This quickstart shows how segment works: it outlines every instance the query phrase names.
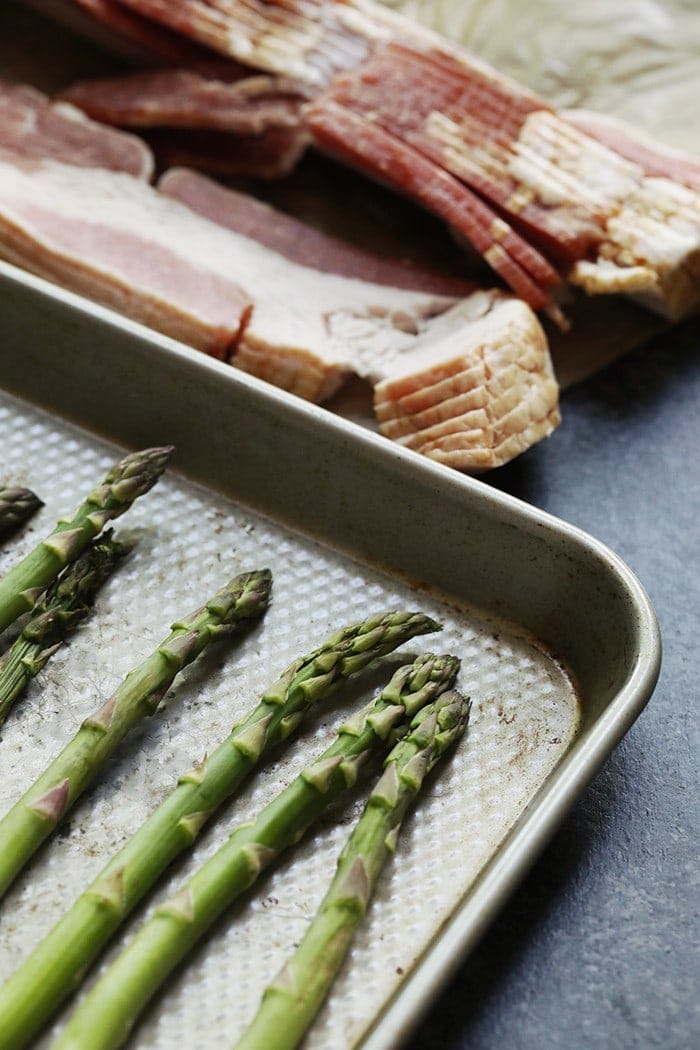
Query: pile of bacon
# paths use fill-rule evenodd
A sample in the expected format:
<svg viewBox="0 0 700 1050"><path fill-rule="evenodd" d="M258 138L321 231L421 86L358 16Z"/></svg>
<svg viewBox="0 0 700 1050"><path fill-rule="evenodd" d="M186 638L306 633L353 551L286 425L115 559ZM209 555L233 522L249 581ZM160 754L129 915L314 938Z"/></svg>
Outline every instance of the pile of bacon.
<svg viewBox="0 0 700 1050"><path fill-rule="evenodd" d="M0 255L310 400L324 401L354 372L372 381L381 432L442 462L473 472L500 465L550 433L558 422L558 391L537 309L561 322L561 292L568 284L592 294L623 292L675 320L700 307L700 164L593 114L556 112L539 98L423 28L367 0L61 0L53 5L98 25L157 67L115 78L77 83L52 104L32 90L6 84L0 94ZM410 197L445 221L500 276L509 294L379 258L344 244L188 169L278 177L289 172L311 144ZM153 187L151 149L166 170ZM103 125L139 131L139 137Z"/></svg>

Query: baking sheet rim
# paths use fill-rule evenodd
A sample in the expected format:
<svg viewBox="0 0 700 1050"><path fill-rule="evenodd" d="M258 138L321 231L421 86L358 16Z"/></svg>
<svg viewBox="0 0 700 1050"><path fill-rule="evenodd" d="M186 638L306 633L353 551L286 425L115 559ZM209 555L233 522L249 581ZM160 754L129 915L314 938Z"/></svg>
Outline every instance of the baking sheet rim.
<svg viewBox="0 0 700 1050"><path fill-rule="evenodd" d="M362 1040L362 1050L392 1050L407 1038L436 997L535 862L573 805L648 703L658 679L661 665L662 647L658 621L647 594L623 561L599 544L614 561L638 599L638 638L640 642L634 671L623 688L600 716L587 739L575 738L570 751L561 760L519 817L517 822L452 914L447 924L440 930Z"/></svg>

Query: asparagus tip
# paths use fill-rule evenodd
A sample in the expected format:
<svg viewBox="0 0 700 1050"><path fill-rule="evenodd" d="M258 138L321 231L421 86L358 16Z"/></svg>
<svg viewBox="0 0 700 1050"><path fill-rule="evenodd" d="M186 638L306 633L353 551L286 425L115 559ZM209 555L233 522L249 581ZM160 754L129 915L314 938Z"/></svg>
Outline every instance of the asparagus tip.
<svg viewBox="0 0 700 1050"><path fill-rule="evenodd" d="M0 487L0 532L9 531L20 526L32 516L44 503L32 490L24 487Z"/></svg>
<svg viewBox="0 0 700 1050"><path fill-rule="evenodd" d="M105 479L103 486L107 487L112 497L127 505L151 489L163 473L175 450L174 446L168 445L144 449L131 453L124 457L113 466Z"/></svg>

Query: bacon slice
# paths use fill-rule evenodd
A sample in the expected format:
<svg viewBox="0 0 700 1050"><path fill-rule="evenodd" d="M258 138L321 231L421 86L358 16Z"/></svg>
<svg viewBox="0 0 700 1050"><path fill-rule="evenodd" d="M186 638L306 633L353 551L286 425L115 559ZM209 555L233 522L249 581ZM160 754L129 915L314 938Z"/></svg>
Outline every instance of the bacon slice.
<svg viewBox="0 0 700 1050"><path fill-rule="evenodd" d="M308 137L303 128L272 127L259 134L233 134L206 130L158 128L143 130L144 138L155 155L160 171L175 166L191 167L211 174L247 176L267 180L279 179L291 173L307 149Z"/></svg>
<svg viewBox="0 0 700 1050"><path fill-rule="evenodd" d="M559 425L558 393L545 336L534 314L522 302L477 292L472 298L458 304L436 321L430 334L410 352L394 360L374 389L375 410L382 432L400 443L442 463L476 474L502 465L547 436Z"/></svg>
<svg viewBox="0 0 700 1050"><path fill-rule="evenodd" d="M646 305L675 320L700 307L698 259L700 252L700 193L668 180L653 180L645 171L529 97L514 94L512 113L498 79L464 72L468 64L440 54L418 54L402 45L383 45L359 71L339 76L309 108L309 124L316 137L348 159L361 158L367 168L416 196L466 236L517 293L535 308L546 305L525 282L533 277L541 293L546 289L546 273L525 255L512 227L489 226L463 210L461 227L453 209L459 198L451 178L489 199L533 243L543 245L567 266L569 280L592 294L623 292L638 296ZM450 188L452 215L443 194L431 197L438 184ZM411 149L433 168L421 167ZM412 93L411 84L422 86Z"/></svg>
<svg viewBox="0 0 700 1050"><path fill-rule="evenodd" d="M293 262L312 267L322 272L352 278L358 278L373 284L463 298L479 288L474 282L393 258L380 256L357 247L321 231L250 196L222 186L190 170L182 168L168 170L159 180L158 187L161 192L182 202L199 214L278 253Z"/></svg>
<svg viewBox="0 0 700 1050"><path fill-rule="evenodd" d="M139 180L123 174L96 169L73 168L48 160L0 160L0 255L220 358L232 358L234 364L309 399L322 400L334 393L358 360L384 359L415 342L417 331L453 303L455 298L393 288L329 274L290 261L250 239L217 226Z"/></svg>
<svg viewBox="0 0 700 1050"><path fill-rule="evenodd" d="M684 153L660 143L638 129L617 118L587 110L573 109L564 111L559 115L587 135L597 140L619 155L637 165L649 176L666 177L681 185L700 191L700 162Z"/></svg>
<svg viewBox="0 0 700 1050"><path fill-rule="evenodd" d="M76 106L92 118L112 125L134 128L175 127L193 129L204 129L253 135L260 134L271 127L297 128L300 123L300 110L305 96L289 79L265 75L251 75L234 66L230 69L222 62L191 69L164 69L80 81L62 92L60 97Z"/></svg>
<svg viewBox="0 0 700 1050"><path fill-rule="evenodd" d="M605 238L594 261L579 261L570 271L569 280L591 294L622 293L633 297L671 320L679 320L700 309L700 194L669 179L645 177L607 221Z"/></svg>
<svg viewBox="0 0 700 1050"><path fill-rule="evenodd" d="M127 172L142 179L149 179L153 169L153 158L145 144L137 137L107 128L87 118L79 109L62 102L53 103L45 96L29 86L0 81L0 152L28 158L33 157L51 158L76 166L108 169Z"/></svg>
<svg viewBox="0 0 700 1050"><path fill-rule="evenodd" d="M416 342L417 333L453 303L455 298L376 285L366 281L337 276L294 263L253 240L217 226L139 180L115 172L74 168L48 161L0 163L0 251L4 257L218 357L231 358L235 365L309 399L323 400L336 391L355 364L369 369L375 359L384 360Z"/></svg>
<svg viewBox="0 0 700 1050"><path fill-rule="evenodd" d="M297 267L289 271L288 296L302 302L303 279L316 287L306 320L321 310L329 340L338 340L352 369L376 384L375 404L381 431L404 444L470 472L502 464L553 430L558 422L558 388L553 375L545 335L531 310L524 303L506 299L503 295L398 264L374 258L243 195L227 190L190 171L171 171L161 178L159 188L233 231L277 251ZM272 350L252 336L257 324L269 323L273 316L260 298L233 361L242 367L287 388L320 381L311 355L291 354L278 346ZM460 294L460 299L427 300L404 289L424 287Z"/></svg>
<svg viewBox="0 0 700 1050"><path fill-rule="evenodd" d="M336 78L322 97L354 111L411 146L483 197L557 259L569 263L592 252L602 236L602 219L575 181L575 173L567 175L549 160L547 144L521 145L520 136L534 113L554 114L543 100L494 72L466 58L435 49L426 51L393 41L379 48L358 70ZM535 167L535 185L532 189L522 171L527 165ZM544 198L538 191L538 182L548 181L554 193Z"/></svg>
<svg viewBox="0 0 700 1050"><path fill-rule="evenodd" d="M255 310L239 341L232 360L235 365L309 399L322 400L331 395L351 370L367 377L377 374L395 357L411 350L441 315L455 303L457 295L472 291L473 286L376 260L367 273L361 272L367 256L262 204L243 197L193 172L175 171L163 175L158 188L226 227L225 231L246 266L255 290Z"/></svg>
<svg viewBox="0 0 700 1050"><path fill-rule="evenodd" d="M238 283L223 273L216 260L217 243L211 244L210 226L133 176L104 170L71 167L49 160L12 161L0 155L0 256L219 358L227 356L251 310L251 301Z"/></svg>
<svg viewBox="0 0 700 1050"><path fill-rule="evenodd" d="M459 181L400 140L375 124L325 98L321 98L306 108L307 121L315 142L333 155L375 175L383 182L410 196L443 219L474 246L512 289L535 309L551 306L552 302L548 288L559 283L558 274L540 254L523 240L478 197Z"/></svg>
<svg viewBox="0 0 700 1050"><path fill-rule="evenodd" d="M329 3L324 0L286 0L277 4L251 0L178 0L177 4L166 0L121 0L122 5L218 52L261 70L286 75L317 87L327 83L338 70L353 68L366 56L373 40L386 31L381 28L391 14L371 5L369 17L365 16L362 3Z"/></svg>
<svg viewBox="0 0 700 1050"><path fill-rule="evenodd" d="M116 40L124 42L137 56L169 63L186 63L198 61L207 56L207 51L184 36L170 31L162 25L148 19L134 11L130 11L123 5L115 0L72 0L72 4L79 8L109 32L109 42L113 48ZM54 8L66 8L65 0L50 0Z"/></svg>
<svg viewBox="0 0 700 1050"><path fill-rule="evenodd" d="M198 65L196 69L166 69L81 81L67 89L61 96L94 118L113 125L140 129L162 168L180 164L193 166L214 173L247 175L270 179L279 178L291 172L307 148L309 137L301 120L301 107L304 100L299 88L288 79L266 75L250 75L234 64L221 60Z"/></svg>

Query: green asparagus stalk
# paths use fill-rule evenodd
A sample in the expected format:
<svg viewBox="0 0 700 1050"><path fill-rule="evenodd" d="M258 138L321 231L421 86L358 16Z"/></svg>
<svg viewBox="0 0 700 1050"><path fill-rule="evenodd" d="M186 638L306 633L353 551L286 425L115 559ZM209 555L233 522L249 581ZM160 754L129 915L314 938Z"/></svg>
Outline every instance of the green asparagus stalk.
<svg viewBox="0 0 700 1050"><path fill-rule="evenodd" d="M386 760L384 772L371 794L364 811L339 859L337 869L328 891L297 949L275 980L266 990L256 1016L236 1046L236 1050L293 1050L298 1046L325 998L349 948L353 937L364 915L384 864L394 851L403 818L420 789L425 777L466 729L470 703L456 691L445 692L432 704L422 709L413 720L409 734L396 745Z"/></svg>
<svg viewBox="0 0 700 1050"><path fill-rule="evenodd" d="M94 541L84 552L50 587L35 607L31 617L8 652L0 661L0 726L2 725L14 703L30 680L39 673L70 631L87 615L99 589L114 569L117 563L129 550L128 546L111 538L111 533L107 532L99 539Z"/></svg>
<svg viewBox="0 0 700 1050"><path fill-rule="evenodd" d="M0 489L0 536L19 527L33 515L44 503L30 489L18 487L5 487Z"/></svg>
<svg viewBox="0 0 700 1050"><path fill-rule="evenodd" d="M395 612L371 618L340 631L309 655L294 662L214 752L179 780L177 787L116 855L0 991L0 1045L6 1050L26 1045L75 987L119 926L175 858L193 844L201 828L223 802L233 794L266 752L294 732L308 708L329 696L342 681L415 636L439 630L439 624L421 613Z"/></svg>
<svg viewBox="0 0 700 1050"><path fill-rule="evenodd" d="M108 521L124 513L138 497L149 491L161 475L173 451L171 446L141 451L127 456L111 468L103 482L92 491L70 519L61 519L52 533L41 542L0 580L0 633L21 615L31 610L40 594L58 575L65 566L74 560L94 537L100 533Z"/></svg>
<svg viewBox="0 0 700 1050"><path fill-rule="evenodd" d="M342 791L355 783L359 770L370 756L388 745L399 725L452 684L460 662L456 658L427 655L400 669L374 701L341 727L335 742L250 822L239 825L221 849L213 855L171 900L161 905L87 996L55 1044L55 1050L109 1050L122 1045L138 1016L169 974L232 902L246 890L281 851L297 842L309 825Z"/></svg>
<svg viewBox="0 0 700 1050"><path fill-rule="evenodd" d="M178 673L198 656L212 640L234 631L247 621L262 614L268 604L271 581L269 570L239 575L190 617L173 625L172 632L140 666L130 672L112 697L83 723L75 736L0 823L0 895L4 892L39 846L53 831L129 731L145 717L154 714Z"/></svg>

